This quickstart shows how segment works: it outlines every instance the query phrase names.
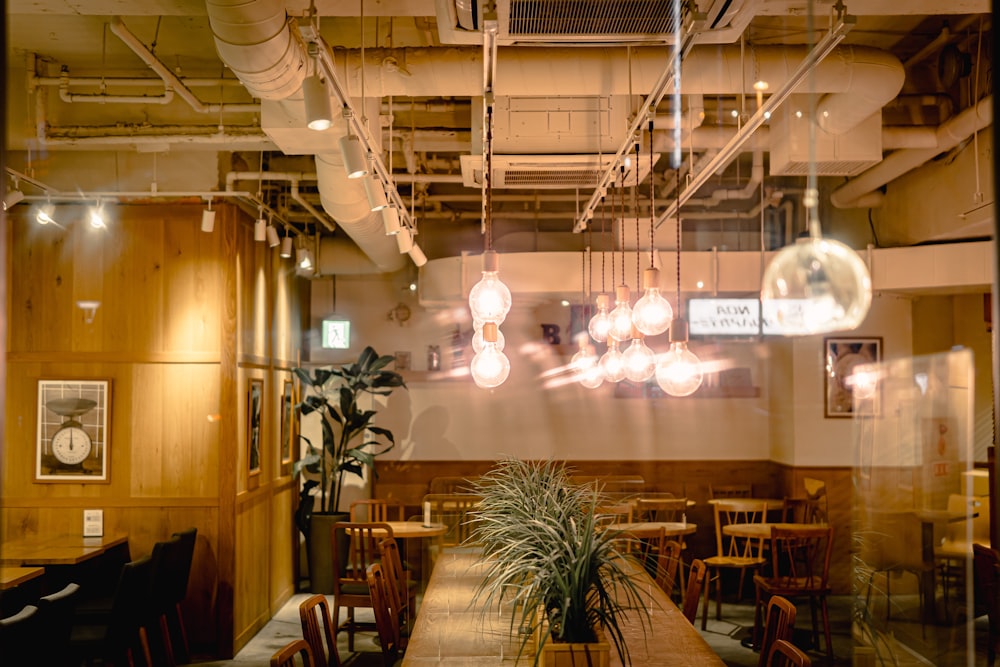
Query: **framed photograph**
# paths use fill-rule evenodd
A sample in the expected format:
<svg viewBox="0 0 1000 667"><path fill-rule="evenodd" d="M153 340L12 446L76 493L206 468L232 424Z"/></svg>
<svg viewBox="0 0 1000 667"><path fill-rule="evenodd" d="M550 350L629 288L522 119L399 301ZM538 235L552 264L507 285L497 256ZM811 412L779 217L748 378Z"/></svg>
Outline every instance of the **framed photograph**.
<svg viewBox="0 0 1000 667"><path fill-rule="evenodd" d="M109 434L110 380L38 380L38 419L36 445L35 481L109 482Z"/></svg>
<svg viewBox="0 0 1000 667"><path fill-rule="evenodd" d="M294 406L293 383L289 380L284 380L281 402L281 422L280 441L281 463L284 464L290 463L292 459L292 445L294 433Z"/></svg>
<svg viewBox="0 0 1000 667"><path fill-rule="evenodd" d="M263 397L263 380L250 378L249 383L247 407L248 466L250 476L261 473L260 450L262 431Z"/></svg>
<svg viewBox="0 0 1000 667"><path fill-rule="evenodd" d="M873 399L872 411L865 410L865 414L878 414L879 410L877 387L872 378L864 375L856 374L855 367L882 361L882 337L825 337L824 342L824 387L825 391L824 416L828 418L849 418L854 416L854 405L855 393L862 397L869 397Z"/></svg>

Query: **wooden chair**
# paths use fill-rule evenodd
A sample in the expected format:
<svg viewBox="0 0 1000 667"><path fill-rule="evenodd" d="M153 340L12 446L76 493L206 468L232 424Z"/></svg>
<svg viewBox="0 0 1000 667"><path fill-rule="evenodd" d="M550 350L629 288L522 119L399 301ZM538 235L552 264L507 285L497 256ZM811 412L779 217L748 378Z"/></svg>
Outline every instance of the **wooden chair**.
<svg viewBox="0 0 1000 667"><path fill-rule="evenodd" d="M672 596L678 571L678 567L681 562L681 544L675 540L664 540L657 557L655 581L668 597Z"/></svg>
<svg viewBox="0 0 1000 667"><path fill-rule="evenodd" d="M446 493L444 494L429 494L424 496L423 502L430 503L432 521L440 523L447 527L447 532L441 538L441 546L458 546L467 540L471 532L471 525L469 521L469 513L475 510L481 500L482 496L474 494Z"/></svg>
<svg viewBox="0 0 1000 667"><path fill-rule="evenodd" d="M336 645L335 634L329 606L326 597L321 594L315 594L303 601L299 606L299 615L304 639L309 643L313 660L317 667L339 667L340 663Z"/></svg>
<svg viewBox="0 0 1000 667"><path fill-rule="evenodd" d="M804 523L828 523L828 502L825 482L814 478L807 477L803 479L806 495L803 520Z"/></svg>
<svg viewBox="0 0 1000 667"><path fill-rule="evenodd" d="M891 580L894 573L911 572L919 581L933 569L933 562L925 562L922 551L922 529L920 521L911 510L865 511L860 527L854 533L859 547L857 556L865 571L869 572L865 598L866 607L871 611L873 590L878 590L875 580L880 574L884 574L884 587L887 621L891 616ZM922 596L923 587L918 585L918 610L922 623L924 618L924 605L928 603Z"/></svg>
<svg viewBox="0 0 1000 667"><path fill-rule="evenodd" d="M771 648L766 663L766 667L811 667L811 660L808 656L789 641L781 639L776 641Z"/></svg>
<svg viewBox="0 0 1000 667"><path fill-rule="evenodd" d="M742 484L710 485L709 490L711 499L722 498L751 498L753 495L752 484L746 483Z"/></svg>
<svg viewBox="0 0 1000 667"><path fill-rule="evenodd" d="M966 579L966 574L973 557L972 543L989 544L989 504L988 499L971 496L951 494L948 499L947 509L958 514L966 512L968 519L948 522L945 528L945 536L934 549L934 555L940 574L946 607L949 599L949 584L953 583L958 591Z"/></svg>
<svg viewBox="0 0 1000 667"><path fill-rule="evenodd" d="M771 527L771 571L769 575L755 575L754 580L757 592L755 606L754 644L759 642L763 604L776 594L790 599L797 597L810 597L814 647L819 647L818 627L816 612L817 602L821 610L827 656L833 657L827 600L831 590L828 579L833 540L833 528L817 526L793 528Z"/></svg>
<svg viewBox="0 0 1000 667"><path fill-rule="evenodd" d="M175 536L168 540L155 543L152 553L149 617L146 621L146 627L154 629L151 639L151 646L154 653L162 654L169 667L178 664L167 616L168 612L175 609L175 588L180 580L186 580L187 574L179 572L183 566L183 547L180 538Z"/></svg>
<svg viewBox="0 0 1000 667"><path fill-rule="evenodd" d="M688 578L687 587L684 595L682 611L685 617L693 625L696 618L700 595L705 580L707 568L704 562L699 559L693 559Z"/></svg>
<svg viewBox="0 0 1000 667"><path fill-rule="evenodd" d="M733 524L763 523L767 512L760 503L741 499L730 499L717 501L713 506L715 521L716 555L703 559L710 572L714 569L714 577L709 576L709 584L706 588L702 621L702 630L707 628L708 597L712 579L715 579L716 601L716 618L721 620L722 571L727 569L740 571L738 598L741 600L746 571L757 572L766 561L763 555L763 540L727 535L724 531L725 526Z"/></svg>
<svg viewBox="0 0 1000 667"><path fill-rule="evenodd" d="M387 499L366 499L352 502L350 506L350 522L375 522L398 521L404 520L404 506L400 501Z"/></svg>
<svg viewBox="0 0 1000 667"><path fill-rule="evenodd" d="M995 663L997 653L1000 648L1000 552L985 545L973 542L974 567L976 603L976 615L988 614L987 665L992 667Z"/></svg>
<svg viewBox="0 0 1000 667"><path fill-rule="evenodd" d="M677 522L681 521L687 510L687 498L681 498L651 497L646 494L636 499L634 505L633 520L638 521Z"/></svg>
<svg viewBox="0 0 1000 667"><path fill-rule="evenodd" d="M378 543L383 537L393 537L392 529L388 524L375 522L337 522L331 533L334 581L332 618L339 619L340 607L347 607L347 617L344 623L337 627L335 634L342 628L348 631L348 650L354 652L354 633L362 625L355 621L355 607L373 607L366 572L368 565L378 561L379 556ZM347 561L341 564L337 546L339 535L348 542Z"/></svg>
<svg viewBox="0 0 1000 667"><path fill-rule="evenodd" d="M408 632L410 620L415 613L418 582L411 580L408 571L404 569L397 542L393 537L385 537L379 543L382 569L390 585L389 589L391 606L398 611L402 637L404 645Z"/></svg>
<svg viewBox="0 0 1000 667"><path fill-rule="evenodd" d="M760 652L759 656L758 667L765 667L773 645L778 640L784 640L791 641L796 613L796 607L786 598L775 595L768 602L762 643L759 648Z"/></svg>
<svg viewBox="0 0 1000 667"><path fill-rule="evenodd" d="M309 643L305 640L300 638L291 641L282 647L271 656L270 661L270 667L295 667L300 664L303 667L316 667ZM300 659L300 661L295 660L297 655Z"/></svg>
<svg viewBox="0 0 1000 667"><path fill-rule="evenodd" d="M366 572L368 584L371 594L373 610L385 667L392 667L396 662L401 651L401 634L399 620L399 609L392 608L390 586L381 564L374 563L369 565Z"/></svg>

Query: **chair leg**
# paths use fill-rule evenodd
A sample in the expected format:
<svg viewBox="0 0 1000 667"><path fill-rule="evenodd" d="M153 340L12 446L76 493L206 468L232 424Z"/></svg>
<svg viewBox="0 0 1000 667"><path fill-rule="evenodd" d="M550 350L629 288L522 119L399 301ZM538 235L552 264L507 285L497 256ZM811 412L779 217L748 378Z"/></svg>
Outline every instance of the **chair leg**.
<svg viewBox="0 0 1000 667"><path fill-rule="evenodd" d="M810 596L810 606L813 635L813 645L817 651L819 648L819 633L817 611L816 599L814 596Z"/></svg>
<svg viewBox="0 0 1000 667"><path fill-rule="evenodd" d="M826 647L826 653L829 658L833 658L833 651L832 646L830 624L829 620L827 599L825 595L821 597L821 607Z"/></svg>
<svg viewBox="0 0 1000 667"><path fill-rule="evenodd" d="M702 630L706 630L708 611L711 584L710 569L706 575L707 581L703 582L703 590L702 621L701 626ZM717 568L715 570L717 577L719 572Z"/></svg>
<svg viewBox="0 0 1000 667"><path fill-rule="evenodd" d="M762 620L762 613L761 611L763 602L762 599L761 589L757 586L755 596L754 613L753 646L755 650L760 646L760 635Z"/></svg>
<svg viewBox="0 0 1000 667"><path fill-rule="evenodd" d="M354 607L348 607L347 612L348 647L349 652L354 652L354 638L355 626Z"/></svg>
<svg viewBox="0 0 1000 667"><path fill-rule="evenodd" d="M191 657L187 634L180 603L175 603L174 623L180 639L180 651L174 651L180 654L181 662L185 664L191 661Z"/></svg>
<svg viewBox="0 0 1000 667"><path fill-rule="evenodd" d="M718 573L716 580L716 620L721 620L721 596L722 587L721 574L722 570L719 568Z"/></svg>

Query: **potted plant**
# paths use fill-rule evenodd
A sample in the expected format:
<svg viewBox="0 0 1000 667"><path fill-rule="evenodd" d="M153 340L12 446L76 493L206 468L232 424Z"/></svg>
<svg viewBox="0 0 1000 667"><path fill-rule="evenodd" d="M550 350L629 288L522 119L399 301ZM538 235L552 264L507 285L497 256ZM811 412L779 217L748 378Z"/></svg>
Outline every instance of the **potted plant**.
<svg viewBox="0 0 1000 667"><path fill-rule="evenodd" d="M623 664L629 664L628 650L621 628L624 613L635 611L644 624L650 623L648 609L641 602L633 573L642 566L626 561L629 557L618 550L623 536L609 524L613 518L597 512L606 501L595 486L571 484L566 464L552 462L527 462L511 458L503 460L475 483L475 492L483 497L478 510L472 513L471 541L481 544L486 576L476 595L488 607L513 604L512 630L521 633L521 653L534 640L534 664L547 664L546 646L596 643L602 634L611 640ZM610 646L605 638L603 662L590 647L575 651L584 664L606 664Z"/></svg>
<svg viewBox="0 0 1000 667"><path fill-rule="evenodd" d="M405 387L402 375L385 368L395 358L390 355L380 356L368 345L355 362L333 369L316 368L311 372L300 367L293 370L305 389L303 399L297 406L302 416L316 413L320 417L322 432L322 447L317 447L307 436L299 435L308 447L308 453L293 465L293 474L297 475L305 470L316 475L318 479L306 481L300 493L300 502L296 520L307 541L311 584L313 592L332 592L333 583L330 553L329 527L344 517L340 504L346 474L362 475L366 467L375 473L374 458L392 449L395 443L391 430L371 424L377 412L361 404L364 396L388 396L397 387ZM313 511L313 490L318 484L319 510Z"/></svg>

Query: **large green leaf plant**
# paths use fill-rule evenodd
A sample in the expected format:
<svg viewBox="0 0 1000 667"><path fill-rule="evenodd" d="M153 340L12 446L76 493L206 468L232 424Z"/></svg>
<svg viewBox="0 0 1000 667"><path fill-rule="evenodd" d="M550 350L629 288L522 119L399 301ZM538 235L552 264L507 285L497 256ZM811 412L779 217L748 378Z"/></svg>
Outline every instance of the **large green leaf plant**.
<svg viewBox="0 0 1000 667"><path fill-rule="evenodd" d="M297 476L304 469L319 476L320 511L325 513L341 511L339 506L345 474L363 475L365 466L375 473L374 462L376 457L392 449L396 442L390 429L371 425L377 411L361 406L363 396L388 396L397 387L407 388L401 375L385 368L395 358L390 355L379 356L369 345L361 353L356 362L333 369L315 369L311 372L302 368L295 368L293 372L307 390L303 392L303 399L297 406L302 416L318 413L322 424L322 448L315 446L309 438L299 435L308 447L308 453L294 463L293 472Z"/></svg>

